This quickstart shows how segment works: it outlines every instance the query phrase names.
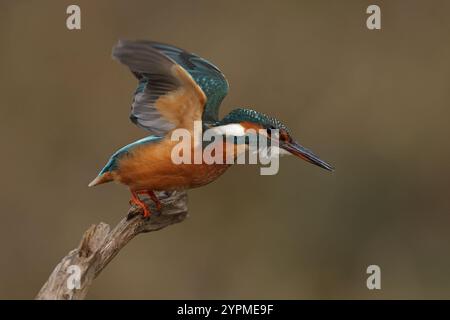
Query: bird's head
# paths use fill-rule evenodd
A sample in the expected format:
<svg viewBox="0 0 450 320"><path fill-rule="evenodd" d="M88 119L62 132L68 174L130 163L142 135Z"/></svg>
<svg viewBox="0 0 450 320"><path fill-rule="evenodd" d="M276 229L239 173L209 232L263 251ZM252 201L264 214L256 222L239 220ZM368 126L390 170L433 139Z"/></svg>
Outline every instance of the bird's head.
<svg viewBox="0 0 450 320"><path fill-rule="evenodd" d="M267 139L272 141L277 139L280 151L285 151L306 161L316 165L329 171L333 171L334 169L331 165L322 160L317 156L294 140L291 135L290 130L281 122L279 120L259 112L250 109L240 108L232 111L220 121L219 126L235 126L233 130L235 132L240 131L244 133L248 130L251 129L267 137ZM276 128L279 133L277 138L272 133Z"/></svg>

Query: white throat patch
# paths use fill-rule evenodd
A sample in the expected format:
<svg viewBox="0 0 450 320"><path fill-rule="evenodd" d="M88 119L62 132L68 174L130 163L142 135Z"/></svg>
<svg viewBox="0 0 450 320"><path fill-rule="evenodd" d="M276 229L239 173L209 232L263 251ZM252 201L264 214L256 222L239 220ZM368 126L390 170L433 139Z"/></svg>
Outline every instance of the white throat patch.
<svg viewBox="0 0 450 320"><path fill-rule="evenodd" d="M226 124L228 125L224 125L211 128L211 129L208 130L215 135L238 136L244 136L245 134L245 129L242 125L238 124Z"/></svg>

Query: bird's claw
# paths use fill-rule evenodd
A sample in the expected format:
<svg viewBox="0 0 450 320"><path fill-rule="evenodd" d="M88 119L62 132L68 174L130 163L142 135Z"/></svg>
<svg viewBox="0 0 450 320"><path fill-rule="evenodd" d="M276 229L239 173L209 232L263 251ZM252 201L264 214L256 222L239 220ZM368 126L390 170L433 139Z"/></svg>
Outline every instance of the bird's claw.
<svg viewBox="0 0 450 320"><path fill-rule="evenodd" d="M142 200L141 200L137 194L132 193L132 199L128 202L137 210L134 210L130 211L127 217L127 219L131 219L139 213L143 214L143 218L148 220L151 216L153 214L157 215L155 216L160 216L162 212L162 205L159 200L154 194L153 192L147 192L149 191L145 192L148 194L151 200L155 203L156 209L157 210L150 210L149 206ZM140 212L136 209L140 208L142 212Z"/></svg>
<svg viewBox="0 0 450 320"><path fill-rule="evenodd" d="M145 206L141 209L143 209L142 215L143 213L143 218L148 220L152 214L152 212Z"/></svg>
<svg viewBox="0 0 450 320"><path fill-rule="evenodd" d="M130 205L134 206L133 207L133 209L128 213L127 218L128 220L134 217L139 214L142 214L143 218L148 220L152 214L152 213L145 203L140 201L137 201L133 199L130 200Z"/></svg>

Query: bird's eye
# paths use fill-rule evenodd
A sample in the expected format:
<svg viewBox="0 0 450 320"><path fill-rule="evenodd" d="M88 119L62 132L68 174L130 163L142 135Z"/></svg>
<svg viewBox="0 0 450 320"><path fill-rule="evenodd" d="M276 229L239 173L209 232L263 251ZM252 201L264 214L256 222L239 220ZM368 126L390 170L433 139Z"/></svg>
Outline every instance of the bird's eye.
<svg viewBox="0 0 450 320"><path fill-rule="evenodd" d="M280 134L280 140L283 141L289 141L290 137L289 136L285 131L281 131Z"/></svg>

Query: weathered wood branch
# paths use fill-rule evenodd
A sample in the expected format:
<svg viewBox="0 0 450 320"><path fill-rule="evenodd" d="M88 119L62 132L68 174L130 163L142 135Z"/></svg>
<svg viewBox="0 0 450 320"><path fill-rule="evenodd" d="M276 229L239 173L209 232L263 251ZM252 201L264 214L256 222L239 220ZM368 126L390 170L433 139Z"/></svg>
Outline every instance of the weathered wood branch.
<svg viewBox="0 0 450 320"><path fill-rule="evenodd" d="M110 225L103 223L93 225L85 232L78 247L67 254L55 268L47 281L41 289L36 298L40 300L61 300L84 299L93 281L126 244L138 234L159 230L173 224L183 221L187 215L187 192L160 192L156 194L163 205L162 213L158 214L153 202L147 202L154 213L149 219L143 219L139 208L131 207L126 218L122 219L114 229L110 230Z"/></svg>

